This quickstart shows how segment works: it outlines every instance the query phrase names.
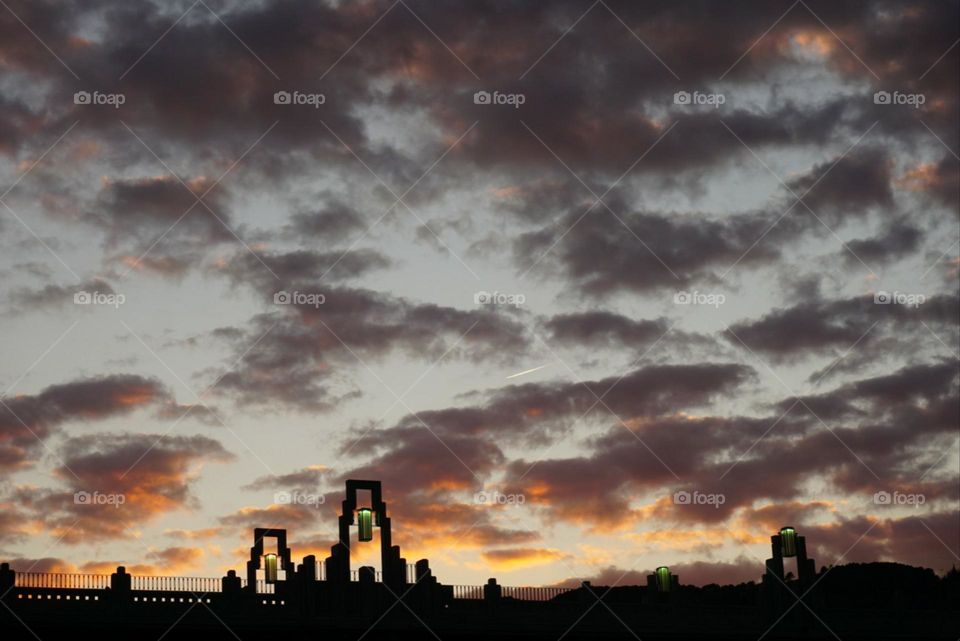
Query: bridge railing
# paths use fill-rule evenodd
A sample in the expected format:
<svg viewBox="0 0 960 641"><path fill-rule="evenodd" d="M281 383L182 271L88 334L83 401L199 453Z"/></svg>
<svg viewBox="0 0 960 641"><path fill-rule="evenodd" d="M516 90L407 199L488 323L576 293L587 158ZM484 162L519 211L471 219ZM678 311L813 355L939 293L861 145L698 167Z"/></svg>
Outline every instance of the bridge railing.
<svg viewBox="0 0 960 641"><path fill-rule="evenodd" d="M131 575L131 588L135 591L170 591L204 593L222 591L221 578L202 577L161 576L145 575Z"/></svg>
<svg viewBox="0 0 960 641"><path fill-rule="evenodd" d="M469 585L453 585L453 599L470 599L479 600L484 598L483 586Z"/></svg>
<svg viewBox="0 0 960 641"><path fill-rule="evenodd" d="M512 598L517 600L532 601L548 601L562 594L570 591L570 588L550 587L526 587L502 586L502 598Z"/></svg>
<svg viewBox="0 0 960 641"><path fill-rule="evenodd" d="M46 588L61 589L102 590L110 588L111 575L101 574L71 574L28 572L18 572L15 576L15 586L23 588ZM191 577L175 576L131 575L131 590L142 592L165 592L220 593L222 589L222 579L215 577ZM501 586L501 597L527 601L548 601L568 591L570 588L546 587ZM484 598L484 585L453 585L453 599L479 600ZM257 583L257 594L275 594L275 586L260 579ZM351 580L358 581L358 571L351 571ZM415 580L412 571L406 579L412 584ZM376 581L382 581L381 573L376 572ZM242 578L241 585L246 588L248 582Z"/></svg>
<svg viewBox="0 0 960 641"><path fill-rule="evenodd" d="M71 574L28 572L16 572L14 586L28 588L47 588L103 590L110 587L110 576L99 574Z"/></svg>
<svg viewBox="0 0 960 641"><path fill-rule="evenodd" d="M500 586L502 598L509 598L527 601L548 601L570 590L570 588L550 587ZM475 600L484 599L484 585L452 585L454 599Z"/></svg>

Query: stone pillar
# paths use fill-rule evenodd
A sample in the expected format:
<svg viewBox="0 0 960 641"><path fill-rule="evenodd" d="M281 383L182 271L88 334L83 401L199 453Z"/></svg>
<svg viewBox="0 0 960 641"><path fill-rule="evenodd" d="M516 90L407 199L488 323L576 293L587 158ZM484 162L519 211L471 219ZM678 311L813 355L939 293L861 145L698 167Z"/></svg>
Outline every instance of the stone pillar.
<svg viewBox="0 0 960 641"><path fill-rule="evenodd" d="M14 587L16 572L10 568L9 563L2 563L0 566L0 596L5 595Z"/></svg>
<svg viewBox="0 0 960 641"><path fill-rule="evenodd" d="M375 575L376 571L373 566L363 566L359 568L358 576L360 585L371 585L375 583Z"/></svg>
<svg viewBox="0 0 960 641"><path fill-rule="evenodd" d="M235 570L229 570L226 576L222 577L222 591L224 595L232 596L239 595L242 591L242 583L240 577L238 577Z"/></svg>
<svg viewBox="0 0 960 641"><path fill-rule="evenodd" d="M487 583L483 588L484 600L491 602L499 601L502 597L502 587L497 582L496 578L489 578Z"/></svg>
<svg viewBox="0 0 960 641"><path fill-rule="evenodd" d="M110 589L115 593L129 593L131 590L131 575L127 574L124 566L118 566L115 573L111 574Z"/></svg>
<svg viewBox="0 0 960 641"><path fill-rule="evenodd" d="M298 573L304 582L312 582L317 580L316 571L317 568L316 563L316 557L313 555L307 555L303 560Z"/></svg>
<svg viewBox="0 0 960 641"><path fill-rule="evenodd" d="M429 559L419 559L415 565L415 579L418 584L425 584L433 582L432 572L429 566Z"/></svg>
<svg viewBox="0 0 960 641"><path fill-rule="evenodd" d="M483 587L483 596L486 607L492 613L499 609L499 607L502 597L502 587L497 582L496 578L489 578L487 582Z"/></svg>

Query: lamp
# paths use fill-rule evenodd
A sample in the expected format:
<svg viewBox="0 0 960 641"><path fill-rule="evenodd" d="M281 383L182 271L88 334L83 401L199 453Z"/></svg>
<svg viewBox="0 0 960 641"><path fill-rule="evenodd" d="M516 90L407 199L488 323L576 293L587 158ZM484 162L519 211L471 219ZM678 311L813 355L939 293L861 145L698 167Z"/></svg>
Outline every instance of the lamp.
<svg viewBox="0 0 960 641"><path fill-rule="evenodd" d="M357 511L358 529L358 540L362 542L372 541L373 536L373 520L374 514L372 510L368 508L362 508Z"/></svg>
<svg viewBox="0 0 960 641"><path fill-rule="evenodd" d="M668 567L664 566L660 566L655 570L658 592L669 592L671 587L671 573Z"/></svg>
<svg viewBox="0 0 960 641"><path fill-rule="evenodd" d="M276 554L271 553L264 556L264 572L265 582L269 584L276 583L278 578L278 560Z"/></svg>
<svg viewBox="0 0 960 641"><path fill-rule="evenodd" d="M781 552L783 557L793 557L797 556L797 534L794 528L789 526L786 526L780 529Z"/></svg>

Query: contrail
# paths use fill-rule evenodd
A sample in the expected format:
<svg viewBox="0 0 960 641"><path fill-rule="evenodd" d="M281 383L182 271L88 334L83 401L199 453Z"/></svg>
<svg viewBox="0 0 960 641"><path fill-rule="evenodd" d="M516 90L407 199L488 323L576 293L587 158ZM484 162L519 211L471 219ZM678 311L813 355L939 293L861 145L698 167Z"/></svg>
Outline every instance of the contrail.
<svg viewBox="0 0 960 641"><path fill-rule="evenodd" d="M510 379L525 375L542 369L548 365L546 364L527 370L523 371L507 376L506 379Z"/></svg>

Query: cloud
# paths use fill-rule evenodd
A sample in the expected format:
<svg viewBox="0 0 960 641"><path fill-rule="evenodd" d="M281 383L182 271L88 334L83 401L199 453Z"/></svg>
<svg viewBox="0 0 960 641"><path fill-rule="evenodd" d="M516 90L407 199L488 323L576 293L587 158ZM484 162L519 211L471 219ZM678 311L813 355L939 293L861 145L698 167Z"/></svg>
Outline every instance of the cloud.
<svg viewBox="0 0 960 641"><path fill-rule="evenodd" d="M327 411L343 400L355 397L359 391L350 385L338 393L333 376L342 366L362 367L364 361L378 359L394 352L433 362L443 356L478 362L484 361L509 362L526 348L530 339L522 324L511 313L486 310L468 310L417 302L369 290L344 287L324 287L318 292L324 295L322 302L293 300L276 311L255 316L242 341L237 341L238 364L221 378L218 388L235 394L241 405L264 405L279 404L311 411ZM318 288L302 287L299 292L314 293Z"/></svg>
<svg viewBox="0 0 960 641"><path fill-rule="evenodd" d="M918 249L923 238L923 231L903 219L890 224L877 236L870 238L853 240L846 244L850 251L844 253L844 258L849 265L862 261L869 265L887 263L897 260L910 255Z"/></svg>
<svg viewBox="0 0 960 641"><path fill-rule="evenodd" d="M57 309L76 304L75 295L81 293L108 295L116 296L117 292L108 282L94 278L75 285L62 286L55 284L48 284L39 289L19 288L11 293L10 298L14 312L50 309Z"/></svg>
<svg viewBox="0 0 960 641"><path fill-rule="evenodd" d="M507 548L505 549L488 550L481 553L481 557L494 569L501 571L509 571L532 566L555 562L565 557L562 552L553 549L537 548Z"/></svg>
<svg viewBox="0 0 960 641"><path fill-rule="evenodd" d="M875 147L859 147L850 153L814 166L806 175L787 182L787 187L802 200L801 209L805 211L807 207L829 223L840 223L847 217L864 216L871 207L885 207L891 205L893 200L891 185L891 162L884 149Z"/></svg>
<svg viewBox="0 0 960 641"><path fill-rule="evenodd" d="M169 547L158 550L154 550L148 553L147 557L157 563L161 574L178 574L189 573L197 567L204 555L203 550L198 548L180 547Z"/></svg>
<svg viewBox="0 0 960 641"><path fill-rule="evenodd" d="M730 585L752 581L759 582L764 570L762 563L745 556L741 556L731 562L721 562L701 561L674 563L668 564L672 575L677 576L681 585L689 585L702 586L711 584ZM581 581L588 580L594 587L646 585L648 575L653 573L654 569L644 570L625 569L615 566L607 566L595 574L582 578L572 578L560 583L566 587L579 587Z"/></svg>
<svg viewBox="0 0 960 641"><path fill-rule="evenodd" d="M219 518L219 522L223 525L234 527L238 531L247 531L257 527L270 528L304 528L316 523L326 512L313 506L284 504L273 504L264 508L254 507L244 507L233 513Z"/></svg>
<svg viewBox="0 0 960 641"><path fill-rule="evenodd" d="M282 475L271 475L259 477L249 484L245 485L242 489L256 490L271 489L298 489L311 487L317 488L331 472L325 465L314 465Z"/></svg>
<svg viewBox="0 0 960 641"><path fill-rule="evenodd" d="M67 491L49 490L20 491L17 498L46 524L47 529L67 544L132 538L150 521L170 512L200 507L191 490L201 466L209 462L230 462L234 457L216 441L207 437L151 434L113 434L99 433L66 439L59 451L61 464L54 472L68 487Z"/></svg>
<svg viewBox="0 0 960 641"><path fill-rule="evenodd" d="M739 260L748 264L770 262L777 254L763 246L746 253L769 225L769 215L751 213L732 216L725 222L705 221L697 217L656 212L630 211L615 203L611 212L600 208L579 220L584 210L573 208L563 214L561 224L523 234L514 242L514 255L519 269L523 271L533 266L533 262L542 258L542 268L558 267L571 286L590 296L604 296L619 292L649 292L657 290L686 288L691 282L714 279L713 270L726 268Z"/></svg>
<svg viewBox="0 0 960 641"><path fill-rule="evenodd" d="M665 319L649 320L636 320L610 312L602 311L593 311L567 314L558 314L548 319L545 324L553 339L563 343L613 347L630 346L638 349L655 341L664 335L669 327Z"/></svg>
<svg viewBox="0 0 960 641"><path fill-rule="evenodd" d="M338 244L347 241L352 237L358 236L365 231L367 227L361 214L353 207L335 197L331 197L320 207L297 212L291 216L290 221L283 229L283 235L294 240L310 242L317 240L322 240L328 244Z"/></svg>
<svg viewBox="0 0 960 641"><path fill-rule="evenodd" d="M77 566L61 558L49 557L44 557L39 559L23 558L14 558L9 561L10 566L14 571L24 573L28 572L49 573L77 573Z"/></svg>
<svg viewBox="0 0 960 641"><path fill-rule="evenodd" d="M129 374L77 379L68 383L48 386L35 395L21 395L4 399L0 409L0 466L13 469L27 465L34 460L44 440L65 423L72 421L92 421L127 414L140 408L172 402L168 391L158 380Z"/></svg>
<svg viewBox="0 0 960 641"><path fill-rule="evenodd" d="M885 330L914 328L922 322L950 331L944 335L949 339L954 330L949 330L958 312L958 300L956 296L939 294L929 297L917 307L892 302L888 304L877 304L873 295L831 300L812 299L798 302L790 307L774 309L759 319L731 324L728 339L733 345L745 344L748 348L779 359L798 354L841 354L858 345L860 351L866 351ZM902 332L897 335L902 339L911 338ZM879 331L875 335L871 329L875 323ZM907 350L913 349L903 345L900 349Z"/></svg>
<svg viewBox="0 0 960 641"><path fill-rule="evenodd" d="M223 532L221 528L215 527L210 527L193 530L186 530L182 529L172 530L165 530L164 534L169 537L177 539L194 540L202 540L214 538L220 536Z"/></svg>

